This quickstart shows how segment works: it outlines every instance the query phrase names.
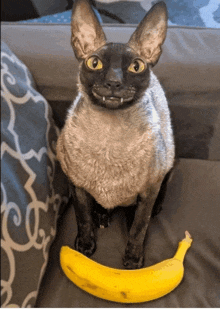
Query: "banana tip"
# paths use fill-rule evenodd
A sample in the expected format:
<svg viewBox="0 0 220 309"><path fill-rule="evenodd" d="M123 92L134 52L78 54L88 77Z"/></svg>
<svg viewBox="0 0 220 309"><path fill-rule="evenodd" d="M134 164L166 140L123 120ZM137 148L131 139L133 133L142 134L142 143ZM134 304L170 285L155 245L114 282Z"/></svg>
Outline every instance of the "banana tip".
<svg viewBox="0 0 220 309"><path fill-rule="evenodd" d="M192 241L192 237L190 233L187 231L185 231L185 239L184 240L191 245Z"/></svg>
<svg viewBox="0 0 220 309"><path fill-rule="evenodd" d="M187 231L185 231L185 236L190 238L191 240L192 238L189 232Z"/></svg>
<svg viewBox="0 0 220 309"><path fill-rule="evenodd" d="M188 236L189 238L193 238L192 237L188 231L185 231L186 238Z"/></svg>

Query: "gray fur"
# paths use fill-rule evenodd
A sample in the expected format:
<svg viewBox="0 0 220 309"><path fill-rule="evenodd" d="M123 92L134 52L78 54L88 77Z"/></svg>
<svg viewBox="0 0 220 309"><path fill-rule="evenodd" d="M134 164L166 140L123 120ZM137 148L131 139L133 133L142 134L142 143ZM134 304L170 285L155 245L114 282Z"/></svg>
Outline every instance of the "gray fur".
<svg viewBox="0 0 220 309"><path fill-rule="evenodd" d="M105 208L112 208L119 205L126 204L137 197L138 194L144 192L153 183L163 179L166 174L172 167L174 158L174 148L173 137L170 120L170 115L166 98L163 90L152 70L150 76L150 84L143 98L138 101L135 105L123 110L105 110L90 103L89 98L80 93L70 109L63 129L57 143L57 154L63 169L75 186L83 188L88 192Z"/></svg>

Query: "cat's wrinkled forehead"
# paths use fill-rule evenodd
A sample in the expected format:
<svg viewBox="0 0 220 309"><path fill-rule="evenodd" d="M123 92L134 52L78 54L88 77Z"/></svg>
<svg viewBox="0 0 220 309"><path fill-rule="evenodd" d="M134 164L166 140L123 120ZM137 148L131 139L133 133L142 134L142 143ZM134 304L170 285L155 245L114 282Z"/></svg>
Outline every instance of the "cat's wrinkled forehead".
<svg viewBox="0 0 220 309"><path fill-rule="evenodd" d="M119 59L125 56L133 58L135 54L134 52L128 45L120 43L108 43L96 51L101 56L109 57L114 58L113 60Z"/></svg>

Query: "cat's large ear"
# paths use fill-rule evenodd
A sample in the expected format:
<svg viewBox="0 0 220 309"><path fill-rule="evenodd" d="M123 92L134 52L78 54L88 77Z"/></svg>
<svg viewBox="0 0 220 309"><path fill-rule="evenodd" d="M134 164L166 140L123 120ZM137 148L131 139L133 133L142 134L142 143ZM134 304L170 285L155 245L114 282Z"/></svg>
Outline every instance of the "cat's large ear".
<svg viewBox="0 0 220 309"><path fill-rule="evenodd" d="M87 0L76 0L73 6L72 14L71 29L72 34L71 37L71 42L75 55L77 59L85 59L89 54L93 52L106 43L105 35L99 22L91 6Z"/></svg>
<svg viewBox="0 0 220 309"><path fill-rule="evenodd" d="M129 46L137 52L145 59L147 63L151 64L153 67L157 63L162 52L161 47L165 39L167 30L167 18L168 20L166 5L164 2L159 2L154 5L146 15L138 26L136 30L131 37L128 43Z"/></svg>

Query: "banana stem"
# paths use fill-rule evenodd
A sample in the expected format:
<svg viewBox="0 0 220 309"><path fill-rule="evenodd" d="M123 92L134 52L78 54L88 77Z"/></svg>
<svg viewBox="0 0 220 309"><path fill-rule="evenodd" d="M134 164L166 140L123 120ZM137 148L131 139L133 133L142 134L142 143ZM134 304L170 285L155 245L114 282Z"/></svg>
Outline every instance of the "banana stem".
<svg viewBox="0 0 220 309"><path fill-rule="evenodd" d="M190 246L191 246L192 240L191 236L187 230L185 233L185 238L180 242L179 243L177 251L175 255L174 254L174 258L180 260L182 262L183 262L185 255Z"/></svg>

